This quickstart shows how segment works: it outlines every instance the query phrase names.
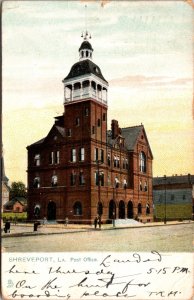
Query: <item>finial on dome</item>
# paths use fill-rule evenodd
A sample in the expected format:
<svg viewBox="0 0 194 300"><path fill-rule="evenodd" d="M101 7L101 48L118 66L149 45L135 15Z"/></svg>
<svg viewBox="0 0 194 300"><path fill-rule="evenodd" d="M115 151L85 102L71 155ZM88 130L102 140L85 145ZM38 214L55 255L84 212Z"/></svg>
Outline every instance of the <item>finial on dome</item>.
<svg viewBox="0 0 194 300"><path fill-rule="evenodd" d="M86 42L87 40L92 38L91 34L86 30L87 31L82 32L81 36Z"/></svg>

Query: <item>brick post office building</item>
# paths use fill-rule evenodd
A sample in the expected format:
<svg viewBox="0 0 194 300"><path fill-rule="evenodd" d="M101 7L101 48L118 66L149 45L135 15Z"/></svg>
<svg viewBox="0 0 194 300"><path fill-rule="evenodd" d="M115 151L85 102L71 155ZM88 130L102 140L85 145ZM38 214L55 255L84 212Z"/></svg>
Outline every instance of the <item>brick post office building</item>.
<svg viewBox="0 0 194 300"><path fill-rule="evenodd" d="M92 61L93 49L88 39L88 33L86 32L82 43L79 49L79 61L73 65L68 75L63 79L64 89L64 114L55 118L55 123L46 137L27 147L28 153L28 219L42 218L46 217L49 220L63 220L67 217L74 222L91 223L98 214L104 222L116 218L122 219L131 218L148 221L152 220L153 216L152 179L152 154L143 124L142 125L124 128L120 128L117 120L112 120L111 130L107 130L108 90L108 83L103 76L100 68Z"/></svg>

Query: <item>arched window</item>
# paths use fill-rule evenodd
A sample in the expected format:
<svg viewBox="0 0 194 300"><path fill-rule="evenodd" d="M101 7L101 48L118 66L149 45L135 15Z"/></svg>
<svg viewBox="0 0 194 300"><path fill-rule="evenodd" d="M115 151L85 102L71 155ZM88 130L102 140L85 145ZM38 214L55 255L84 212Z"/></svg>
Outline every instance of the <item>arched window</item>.
<svg viewBox="0 0 194 300"><path fill-rule="evenodd" d="M140 202L138 205L138 214L142 214L142 207Z"/></svg>
<svg viewBox="0 0 194 300"><path fill-rule="evenodd" d="M144 152L142 152L144 151L140 152L139 157L139 166L140 172L144 172L145 174L146 170L146 156Z"/></svg>
<svg viewBox="0 0 194 300"><path fill-rule="evenodd" d="M82 215L82 206L81 202L77 201L77 203L76 201L73 207L74 216L75 215Z"/></svg>
<svg viewBox="0 0 194 300"><path fill-rule="evenodd" d="M150 206L147 202L146 207L146 215L150 214Z"/></svg>

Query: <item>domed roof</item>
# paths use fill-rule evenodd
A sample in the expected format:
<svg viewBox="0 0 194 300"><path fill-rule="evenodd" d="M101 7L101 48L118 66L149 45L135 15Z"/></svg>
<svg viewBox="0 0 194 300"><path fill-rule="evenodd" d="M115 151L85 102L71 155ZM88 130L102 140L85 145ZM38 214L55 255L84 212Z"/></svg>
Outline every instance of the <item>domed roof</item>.
<svg viewBox="0 0 194 300"><path fill-rule="evenodd" d="M78 62L73 65L68 75L63 79L65 80L73 78L79 76L89 74L93 74L100 78L104 81L107 82L103 76L99 67L94 63L90 60L88 59L84 59L86 60L80 61Z"/></svg>
<svg viewBox="0 0 194 300"><path fill-rule="evenodd" d="M86 40L84 41L83 41L79 49L79 51L85 49L92 50L93 52L93 49L90 43Z"/></svg>

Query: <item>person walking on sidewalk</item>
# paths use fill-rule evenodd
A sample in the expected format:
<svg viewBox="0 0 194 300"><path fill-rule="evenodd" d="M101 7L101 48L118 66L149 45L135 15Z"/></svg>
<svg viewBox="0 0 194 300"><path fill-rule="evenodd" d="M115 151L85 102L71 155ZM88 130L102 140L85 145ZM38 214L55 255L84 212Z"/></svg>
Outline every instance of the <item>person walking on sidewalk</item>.
<svg viewBox="0 0 194 300"><path fill-rule="evenodd" d="M94 222L95 230L97 228L98 220L97 216L96 218L95 216Z"/></svg>

